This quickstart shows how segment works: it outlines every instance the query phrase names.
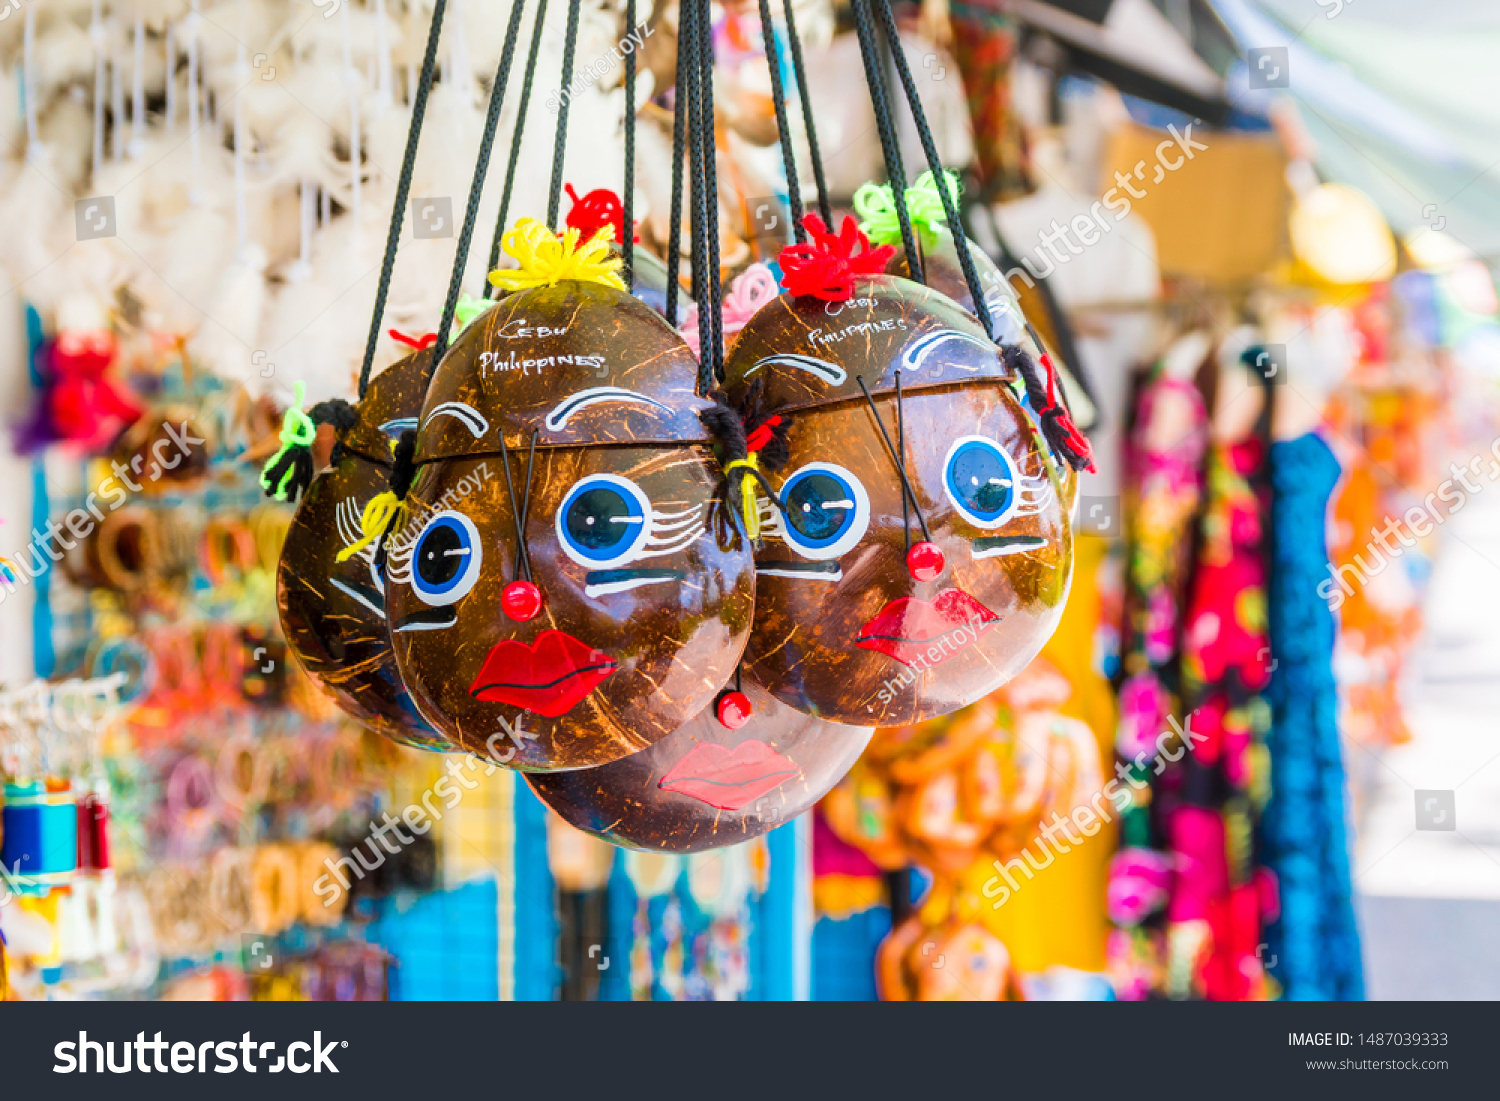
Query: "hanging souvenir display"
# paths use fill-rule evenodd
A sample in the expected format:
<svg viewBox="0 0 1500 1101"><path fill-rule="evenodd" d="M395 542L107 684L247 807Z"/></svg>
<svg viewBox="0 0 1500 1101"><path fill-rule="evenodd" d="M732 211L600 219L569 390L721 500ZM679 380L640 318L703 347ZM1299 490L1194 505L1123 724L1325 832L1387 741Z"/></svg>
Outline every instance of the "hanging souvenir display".
<svg viewBox="0 0 1500 1101"><path fill-rule="evenodd" d="M954 711L996 689L1034 657L1059 618L1072 568L1068 514L1076 487L1073 464L1087 464L1087 448L1057 397L1055 375L1042 384L1035 361L1019 346L998 347L986 335L987 309L977 293L980 324L949 298L909 280L882 274L895 250L873 246L850 219L834 234L817 215L807 215L796 243L779 256L784 292L747 323L725 364L725 391L754 442L748 468L730 475L745 495L744 522L752 537L764 536L757 555L758 613L745 661L748 674L788 706L830 721L898 726ZM908 255L917 255L891 120L879 115L896 218ZM854 7L872 96L885 95L869 11ZM776 507L763 514L755 495L762 452L775 477L765 482ZM903 56L895 49L895 61L920 131L926 128ZM971 254L958 257L968 285L980 286ZM937 195L950 224L958 224L951 191ZM897 41L889 8L876 4L890 41ZM1038 420L1023 411L1016 387L1030 398Z"/></svg>
<svg viewBox="0 0 1500 1101"><path fill-rule="evenodd" d="M1349 854L1348 786L1338 727L1339 700L1332 662L1337 624L1325 598L1330 570L1324 532L1328 502L1341 473L1338 460L1320 434L1310 432L1271 444L1273 507L1269 632L1276 663L1266 695L1273 711L1269 742L1271 791L1258 831L1266 866L1275 874L1279 888L1279 915L1268 915L1267 941L1273 954L1269 969L1290 1000L1361 999L1365 992Z"/></svg>
<svg viewBox="0 0 1500 1101"><path fill-rule="evenodd" d="M1263 966L1261 924L1275 909L1275 884L1258 863L1253 831L1268 793L1269 778L1264 741L1271 715L1262 697L1271 664L1266 620L1264 522L1269 503L1266 458L1270 419L1269 379L1265 383L1253 432L1243 411L1257 408L1242 364L1223 352L1215 386L1217 404L1207 456L1197 544L1181 632L1179 682L1185 722L1177 738L1155 737L1151 813L1164 857L1174 870L1165 902L1167 956L1164 969L1167 993L1221 1000L1261 1000L1268 994ZM1259 347L1245 353L1245 364L1253 363Z"/></svg>
<svg viewBox="0 0 1500 1101"><path fill-rule="evenodd" d="M511 294L465 329L434 373L422 414L406 523L390 539L387 574L393 639L404 680L453 744L478 752L503 728L532 735L514 738L515 765L530 768L573 768L606 763L654 742L709 705L732 672L749 625L754 582L747 549L711 503L719 478L698 413L709 405L694 395L698 368L685 344L648 307L625 294L609 265L601 261L605 232L581 249L572 229L560 243L544 226L524 219L506 243L522 267L492 277L533 288Z"/></svg>
<svg viewBox="0 0 1500 1101"><path fill-rule="evenodd" d="M721 847L756 837L804 812L844 775L870 740L871 728L845 726L810 718L779 703L754 684L746 684L743 693L751 708L742 725L730 727L710 708L645 750L598 768L528 774L528 782L539 797L572 825L618 844L644 850L686 853Z"/></svg>
<svg viewBox="0 0 1500 1101"><path fill-rule="evenodd" d="M716 406L702 397L700 366L675 330L628 292L618 270L630 264L634 243L626 241L623 260L610 256L608 224L584 242L575 228L555 234L567 118L560 110L548 221L521 218L502 245L518 267L492 272L489 282L507 294L444 346L473 221L466 219L413 456L393 470L391 512L366 516L366 532L388 531L384 548L392 637L401 674L424 712L453 744L525 770L545 771L602 765L647 748L711 705L736 668L750 624L755 579L749 548L716 499L722 479L702 415ZM716 241L717 227L695 217L695 247ZM717 280L704 279L701 308L716 300ZM488 149L482 149L471 197L481 188Z"/></svg>

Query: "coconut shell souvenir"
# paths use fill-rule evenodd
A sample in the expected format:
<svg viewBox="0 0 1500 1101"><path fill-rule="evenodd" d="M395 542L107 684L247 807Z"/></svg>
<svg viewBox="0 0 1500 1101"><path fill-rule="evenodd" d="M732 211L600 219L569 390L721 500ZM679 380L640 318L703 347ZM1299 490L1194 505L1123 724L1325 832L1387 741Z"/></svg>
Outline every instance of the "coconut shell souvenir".
<svg viewBox="0 0 1500 1101"><path fill-rule="evenodd" d="M967 311L936 291L881 272L892 250L871 248L850 219L836 238L809 214L814 243L790 246L781 257L788 292L761 309L743 330L725 365L727 399L742 413L749 438L776 435L778 469L764 477L778 499L774 508L758 497L757 610L745 658L745 673L787 706L830 721L885 726L906 725L955 711L1001 686L1035 656L1059 621L1071 579L1074 472L1044 428L1073 429L1056 403L1039 425L1018 401L1017 388L1035 386L1035 368L1019 348L999 349ZM1041 394L1055 402L1055 380Z"/></svg>
<svg viewBox="0 0 1500 1101"><path fill-rule="evenodd" d="M651 746L710 705L734 671L751 624L754 576L750 549L716 498L723 480L700 414L713 404L697 395L698 364L682 340L649 307L624 292L602 232L580 248L574 229L560 238L540 223L525 218L505 237L505 248L522 266L490 276L508 294L466 327L436 367L421 413L404 521L395 526L385 545L390 624L399 670L422 710L454 745L528 771L601 766Z"/></svg>
<svg viewBox="0 0 1500 1101"><path fill-rule="evenodd" d="M740 726L727 726L712 707L644 751L597 768L528 775L534 793L572 825L618 845L650 851L689 853L731 845L759 836L799 815L825 794L853 764L871 738L872 729L823 722L785 707L756 686L746 684L743 693L751 711Z"/></svg>
<svg viewBox="0 0 1500 1101"><path fill-rule="evenodd" d="M307 485L287 535L277 574L277 592L281 623L290 651L312 678L348 714L397 743L424 749L450 748L421 718L398 674L387 628L384 586L375 562L376 544L361 539L360 519L368 503L387 488L392 460L392 444L416 421L433 355L428 349L410 354L373 378L365 396L345 423L330 466Z"/></svg>

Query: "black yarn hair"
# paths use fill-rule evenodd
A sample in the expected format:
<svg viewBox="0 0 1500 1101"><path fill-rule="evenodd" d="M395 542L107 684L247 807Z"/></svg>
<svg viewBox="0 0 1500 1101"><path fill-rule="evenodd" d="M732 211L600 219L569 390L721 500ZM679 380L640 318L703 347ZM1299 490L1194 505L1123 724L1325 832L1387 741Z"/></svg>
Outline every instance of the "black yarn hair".
<svg viewBox="0 0 1500 1101"><path fill-rule="evenodd" d="M418 468L415 463L416 433L413 429L403 431L394 449L392 464L388 481L388 488L399 501L405 501ZM385 565L389 538L400 511L393 513L379 539L374 564L376 570L383 574Z"/></svg>
<svg viewBox="0 0 1500 1101"><path fill-rule="evenodd" d="M311 484L316 473L310 444L286 447L280 458L264 471L265 496L296 502ZM308 412L308 416L315 426L330 425L335 429L336 439L332 461L335 465L341 457L341 436L357 423L358 413L355 407L342 399L331 399L313 406ZM281 482L290 474L283 488Z"/></svg>
<svg viewBox="0 0 1500 1101"><path fill-rule="evenodd" d="M699 413L700 419L715 441L724 467L748 457L747 437L762 427L769 427L770 440L756 452L763 467L772 471L780 469L790 458L787 436L790 422L785 414L776 415L775 425L767 423L773 418L764 413L762 380L756 380L747 390L741 401L736 405L723 391L713 390L708 396L715 404ZM741 466L728 471L714 497L734 519L735 530L742 531L743 520L732 503L742 491L741 486L745 478L754 478L779 511L786 512L785 502L770 484L761 471Z"/></svg>

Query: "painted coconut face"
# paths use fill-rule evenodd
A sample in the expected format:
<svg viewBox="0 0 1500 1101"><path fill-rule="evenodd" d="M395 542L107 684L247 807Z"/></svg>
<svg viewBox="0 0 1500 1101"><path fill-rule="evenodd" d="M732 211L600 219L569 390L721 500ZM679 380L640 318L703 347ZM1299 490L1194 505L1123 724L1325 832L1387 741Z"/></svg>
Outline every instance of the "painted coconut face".
<svg viewBox="0 0 1500 1101"><path fill-rule="evenodd" d="M449 749L448 744L421 719L397 671L387 628L384 588L375 567L373 545L339 562L336 555L360 538L360 518L367 502L388 488L392 441L405 429L415 426L432 360L430 351L409 355L374 377L358 409L359 421L344 436L339 463L315 478L300 502L287 535L277 575L279 615L289 648L317 684L348 714L396 742L424 749Z"/></svg>
<svg viewBox="0 0 1500 1101"><path fill-rule="evenodd" d="M754 711L739 730L725 727L710 708L646 750L599 768L527 776L535 793L571 825L616 844L646 851L688 853L723 847L759 836L799 815L824 795L850 768L869 742L873 729L833 724L794 711L748 683L744 689Z"/></svg>
<svg viewBox="0 0 1500 1101"><path fill-rule="evenodd" d="M645 304L595 282L565 282L508 295L467 327L436 369L423 407L407 522L389 543L387 571L392 637L402 675L426 715L457 746L539 771L598 766L647 748L711 704L739 660L751 620L754 578L750 550L713 499L721 477L698 414L708 403L695 395L697 366L687 346ZM528 561L536 599L521 584Z"/></svg>
<svg viewBox="0 0 1500 1101"><path fill-rule="evenodd" d="M1060 619L1071 577L1074 474L1051 455L1016 396L996 348L973 319L951 300L905 279L865 276L847 303L783 296L757 313L726 362L727 390L738 401L756 379L763 379L762 407L789 422L790 461L769 479L786 506L784 515L761 500L768 533L756 555L757 609L744 669L777 699L800 711L836 722L905 725L955 711L1007 682L1040 650ZM935 571L909 567L908 545L930 541L942 555ZM915 504L905 495L892 449L903 452ZM861 379L870 392L880 423L859 386Z"/></svg>

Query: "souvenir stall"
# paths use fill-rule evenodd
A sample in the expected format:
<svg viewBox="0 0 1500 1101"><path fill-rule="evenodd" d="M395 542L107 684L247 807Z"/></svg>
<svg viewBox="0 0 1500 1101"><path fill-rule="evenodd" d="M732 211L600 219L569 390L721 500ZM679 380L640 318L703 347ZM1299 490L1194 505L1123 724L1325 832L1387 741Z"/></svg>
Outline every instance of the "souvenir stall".
<svg viewBox="0 0 1500 1101"><path fill-rule="evenodd" d="M1429 238L1398 242L1362 193L1321 179L1295 110L1232 107L1222 78L1150 3L1089 32L1041 4L514 0L350 0L309 10L288 0L73 0L0 14L9 103L0 266L17 290L0 318L14 443L0 479L0 630L27 641L1 669L0 992L14 998L764 1000L1302 999L1363 996L1348 849L1372 752L1402 740L1401 684L1435 537L1374 564L1363 530L1417 503L1456 438L1457 363L1493 342L1496 301L1484 267Z"/></svg>

